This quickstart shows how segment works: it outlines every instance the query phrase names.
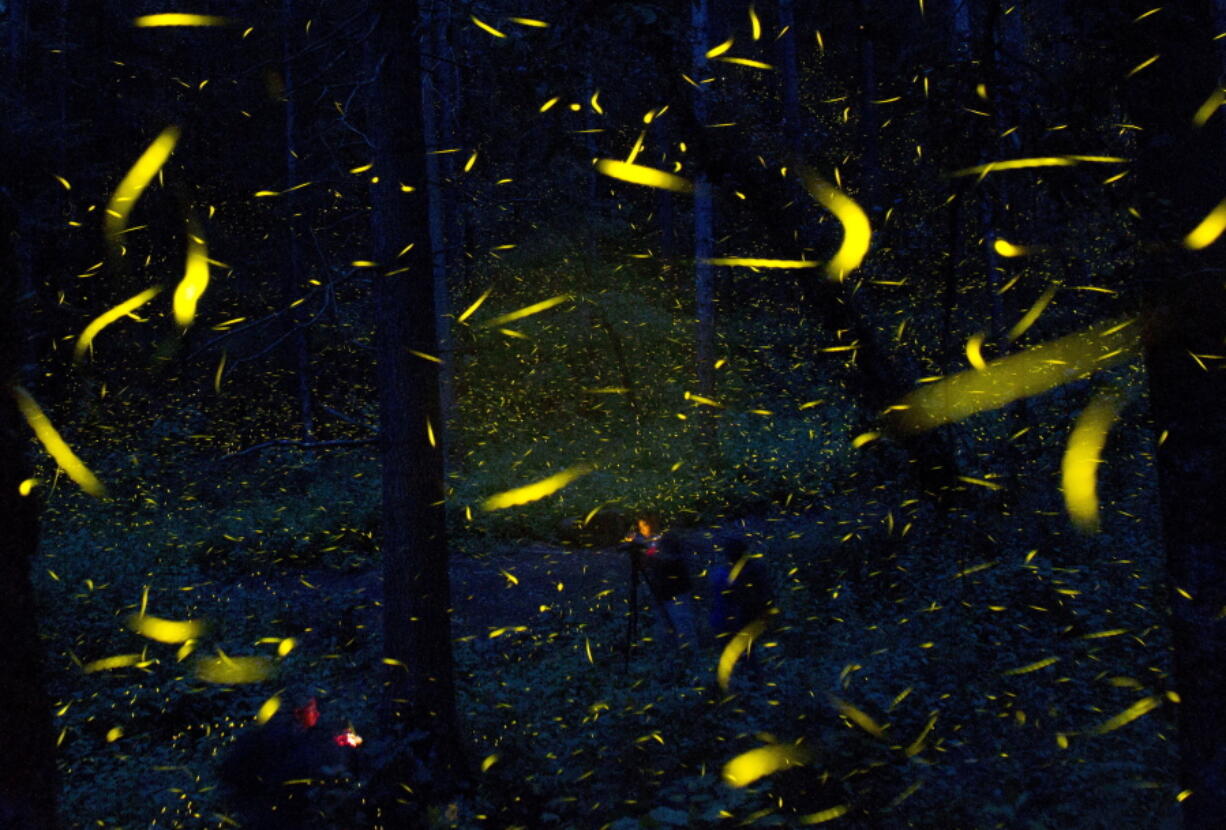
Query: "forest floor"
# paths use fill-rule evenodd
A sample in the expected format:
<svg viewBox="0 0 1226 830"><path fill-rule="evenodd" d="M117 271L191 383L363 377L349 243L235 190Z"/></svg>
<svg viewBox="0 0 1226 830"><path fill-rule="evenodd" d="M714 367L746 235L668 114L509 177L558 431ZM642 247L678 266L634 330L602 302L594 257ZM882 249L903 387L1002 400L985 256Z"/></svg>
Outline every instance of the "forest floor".
<svg viewBox="0 0 1226 830"><path fill-rule="evenodd" d="M575 622L589 612L593 599L600 594L624 605L628 602L629 566L627 557L614 547L588 548L532 543L520 547L477 557L452 556L450 560L453 638L488 638L491 632L516 626ZM339 624L347 608L359 612L344 624L371 629L380 625L379 605L383 594L381 569L376 566L350 572L319 568L275 576L244 576L229 584L216 586L219 594L247 594L262 608L293 609L296 621L309 609L315 621L310 634L323 635ZM713 556L709 533L683 534L693 575L703 575ZM645 588L639 597L646 603Z"/></svg>

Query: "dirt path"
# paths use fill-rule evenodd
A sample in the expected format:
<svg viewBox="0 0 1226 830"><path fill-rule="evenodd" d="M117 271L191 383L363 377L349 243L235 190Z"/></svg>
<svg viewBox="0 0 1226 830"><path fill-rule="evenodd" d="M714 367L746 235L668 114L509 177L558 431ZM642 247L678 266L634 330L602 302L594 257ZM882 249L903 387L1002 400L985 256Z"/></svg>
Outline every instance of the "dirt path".
<svg viewBox="0 0 1226 830"><path fill-rule="evenodd" d="M563 620L584 620L597 608L619 615L626 609L629 572L627 556L614 548L594 549L532 544L509 553L475 558L453 558L451 565L453 638L488 639L490 633L502 628L556 626ZM363 640L381 627L382 575L378 567L352 573L319 570L264 578L246 577L216 589L215 598L226 607L224 614L267 619L274 633L298 637L319 654L345 648L352 638ZM694 576L710 563L710 547L703 537L695 535L686 539Z"/></svg>

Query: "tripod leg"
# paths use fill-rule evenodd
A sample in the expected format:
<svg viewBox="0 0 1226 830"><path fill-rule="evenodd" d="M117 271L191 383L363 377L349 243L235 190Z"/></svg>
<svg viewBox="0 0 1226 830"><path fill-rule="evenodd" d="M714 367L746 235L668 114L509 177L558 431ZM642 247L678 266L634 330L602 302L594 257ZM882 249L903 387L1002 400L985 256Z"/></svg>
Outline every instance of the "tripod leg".
<svg viewBox="0 0 1226 830"><path fill-rule="evenodd" d="M629 593L630 614L628 620L627 634L624 649L624 671L628 671L628 667L631 649L638 636L638 602L637 597L638 575L638 564L632 553L629 580Z"/></svg>

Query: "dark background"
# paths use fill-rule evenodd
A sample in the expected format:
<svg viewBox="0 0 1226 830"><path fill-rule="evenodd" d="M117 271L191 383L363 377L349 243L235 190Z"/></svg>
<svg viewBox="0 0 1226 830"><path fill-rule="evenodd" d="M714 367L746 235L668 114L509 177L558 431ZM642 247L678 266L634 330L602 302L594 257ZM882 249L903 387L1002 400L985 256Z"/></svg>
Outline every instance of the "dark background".
<svg viewBox="0 0 1226 830"><path fill-rule="evenodd" d="M139 15L177 10L130 0L10 0L0 6L5 51L0 351L7 386L25 388L110 495L94 500L55 467L12 404L0 408L4 745L0 827L69 827L223 827L232 811L217 764L271 696L290 709L314 695L330 726L351 725L367 739L347 773L308 792L310 826L616 827L840 824L859 827L1211 827L1226 810L1226 728L1221 712L1226 563L1223 559L1223 275L1218 245L1194 251L1184 239L1223 199L1221 85L1226 16L1217 3L963 2L698 3L205 2L184 11L225 18L207 26L141 28ZM721 539L744 537L769 572L779 612L756 644L761 672L715 681L722 639L681 654L656 632L643 590L637 641L628 640L628 560L611 547L640 509L656 510L683 539L702 625ZM986 384L1007 384L994 362L1060 338L1130 320L1131 345L997 406L924 432L910 427L908 393L971 369L967 343L981 338ZM1074 425L1091 400L1118 402L1097 470L1098 528L1071 521L1060 473ZM144 149L172 124L182 136L117 238L102 231L113 190ZM817 181L836 186L863 209L874 231L864 263L838 280L826 274L844 225L812 197ZM188 232L206 239L212 277L190 328L175 326L170 298L183 273ZM735 788L720 773L745 751L799 745L807 762ZM148 614L208 624L189 647L146 640L124 623L146 593ZM686 177L695 193L639 186L596 173L595 159L627 159L640 139L636 163ZM201 666L219 651L262 658L276 673L261 682L211 682ZM486 498L567 470L591 470L560 490L508 509L484 510ZM93 318L157 283L164 293L101 332L82 361L73 343ZM813 269L710 266L711 256L814 261ZM1058 163L965 175L986 162L1038 158ZM1021 335L1013 327L1051 289L1052 301ZM133 666L85 672L95 660L125 653ZM497 317L554 297L552 308L501 323Z"/></svg>

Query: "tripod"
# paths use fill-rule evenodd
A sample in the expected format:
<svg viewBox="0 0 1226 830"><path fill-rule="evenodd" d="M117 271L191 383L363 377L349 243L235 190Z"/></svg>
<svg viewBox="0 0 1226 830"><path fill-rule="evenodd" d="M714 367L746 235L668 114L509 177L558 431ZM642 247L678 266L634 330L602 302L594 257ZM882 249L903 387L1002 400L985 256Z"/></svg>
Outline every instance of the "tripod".
<svg viewBox="0 0 1226 830"><path fill-rule="evenodd" d="M638 637L638 616L639 612L638 589L641 568L640 559L642 545L635 543L627 543L621 546L618 550L625 550L629 555L630 563L628 592L630 611L627 623L627 632L623 650L623 671L628 672L631 650Z"/></svg>

